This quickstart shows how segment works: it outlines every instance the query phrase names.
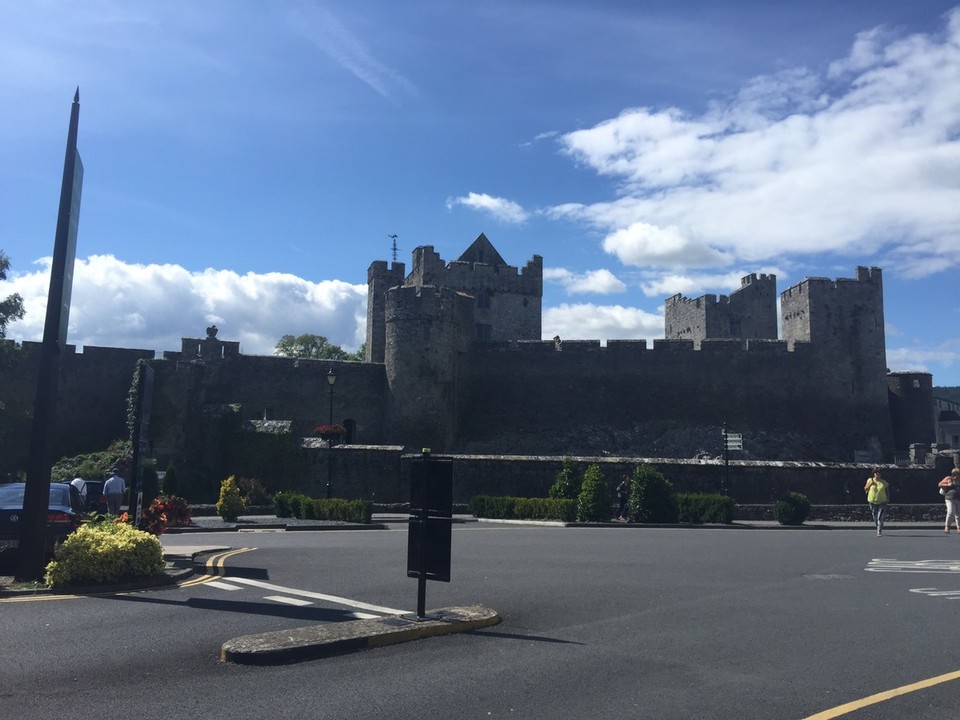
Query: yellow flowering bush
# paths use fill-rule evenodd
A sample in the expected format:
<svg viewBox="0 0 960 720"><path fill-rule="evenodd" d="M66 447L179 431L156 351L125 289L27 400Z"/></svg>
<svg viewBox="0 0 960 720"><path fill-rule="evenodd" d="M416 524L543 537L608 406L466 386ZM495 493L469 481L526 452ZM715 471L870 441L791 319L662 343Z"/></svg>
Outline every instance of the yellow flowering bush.
<svg viewBox="0 0 960 720"><path fill-rule="evenodd" d="M50 587L60 587L70 585L91 585L110 582L124 582L162 574L165 568L162 546L157 537L125 523L103 522L83 525L70 535L56 552L55 559L47 565L45 580Z"/></svg>
<svg viewBox="0 0 960 720"><path fill-rule="evenodd" d="M245 509L245 504L234 476L232 474L221 483L219 499L216 505L216 510L222 519L229 522L236 522L239 516Z"/></svg>

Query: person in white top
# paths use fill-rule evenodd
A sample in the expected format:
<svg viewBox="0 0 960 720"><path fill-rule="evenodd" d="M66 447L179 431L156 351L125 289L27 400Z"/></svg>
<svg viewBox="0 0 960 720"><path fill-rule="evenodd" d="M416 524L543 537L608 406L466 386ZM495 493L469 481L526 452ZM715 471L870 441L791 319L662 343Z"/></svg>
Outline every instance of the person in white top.
<svg viewBox="0 0 960 720"><path fill-rule="evenodd" d="M75 477L69 484L76 488L79 493L84 504L86 507L87 497L86 484L84 480L79 477Z"/></svg>
<svg viewBox="0 0 960 720"><path fill-rule="evenodd" d="M114 515L119 515L121 506L126 488L124 479L113 469L111 474L105 482L103 488L103 493L106 498L109 512Z"/></svg>

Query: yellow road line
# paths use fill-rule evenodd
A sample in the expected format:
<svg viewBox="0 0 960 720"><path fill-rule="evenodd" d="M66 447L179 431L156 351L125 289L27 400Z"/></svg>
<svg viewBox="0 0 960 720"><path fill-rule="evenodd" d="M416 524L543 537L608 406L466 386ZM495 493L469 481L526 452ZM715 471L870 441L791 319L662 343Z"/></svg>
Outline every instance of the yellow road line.
<svg viewBox="0 0 960 720"><path fill-rule="evenodd" d="M29 595L15 596L0 598L0 603L28 602L41 601L47 601L73 599L77 599L83 597L90 597L93 595L74 595L68 594L58 595L44 593L40 593L35 595Z"/></svg>
<svg viewBox="0 0 960 720"><path fill-rule="evenodd" d="M177 584L176 587L188 587L206 583L221 577L225 574L224 565L225 561L231 557L243 553L255 550L258 548L241 548L231 551L212 555L206 562L207 573L199 577L193 578L182 583ZM28 602L66 600L95 597L132 594L142 590L130 590L128 591L107 591L95 593L75 594L61 594L39 593L35 595L25 595L0 598L0 603Z"/></svg>
<svg viewBox="0 0 960 720"><path fill-rule="evenodd" d="M900 696L940 684L960 679L960 670L958 670L880 693L858 700L809 716L803 720L830 720L869 706Z"/></svg>
<svg viewBox="0 0 960 720"><path fill-rule="evenodd" d="M224 565L226 560L239 554L256 550L258 548L241 548L232 551L216 554L207 559L205 566L207 571L204 575L179 583L177 587L181 588L194 586L207 583L225 575Z"/></svg>

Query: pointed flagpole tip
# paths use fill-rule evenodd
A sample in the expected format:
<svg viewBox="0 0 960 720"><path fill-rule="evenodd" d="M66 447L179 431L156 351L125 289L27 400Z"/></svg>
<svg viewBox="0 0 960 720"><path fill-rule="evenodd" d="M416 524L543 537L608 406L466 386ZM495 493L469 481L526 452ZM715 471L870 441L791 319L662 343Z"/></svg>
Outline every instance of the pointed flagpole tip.
<svg viewBox="0 0 960 720"><path fill-rule="evenodd" d="M77 103L79 102L79 86L78 86L75 93L74 102Z"/></svg>

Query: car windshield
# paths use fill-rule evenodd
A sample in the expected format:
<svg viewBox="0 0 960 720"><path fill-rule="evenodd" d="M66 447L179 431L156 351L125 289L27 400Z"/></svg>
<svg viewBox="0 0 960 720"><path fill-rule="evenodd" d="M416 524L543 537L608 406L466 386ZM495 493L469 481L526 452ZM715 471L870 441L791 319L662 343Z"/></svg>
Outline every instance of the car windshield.
<svg viewBox="0 0 960 720"><path fill-rule="evenodd" d="M10 484L0 484L0 505L7 506L22 507L24 498L25 484L21 483L14 483ZM51 484L49 496L49 506L70 506L69 491L69 487L65 485L55 484Z"/></svg>

